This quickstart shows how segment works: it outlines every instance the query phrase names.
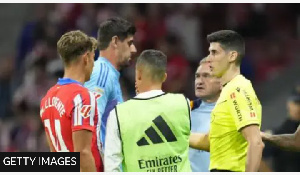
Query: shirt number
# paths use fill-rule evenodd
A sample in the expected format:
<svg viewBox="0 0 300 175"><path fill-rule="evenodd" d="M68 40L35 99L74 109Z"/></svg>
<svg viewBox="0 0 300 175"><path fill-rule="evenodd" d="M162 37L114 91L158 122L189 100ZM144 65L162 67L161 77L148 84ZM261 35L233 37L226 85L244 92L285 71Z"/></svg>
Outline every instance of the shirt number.
<svg viewBox="0 0 300 175"><path fill-rule="evenodd" d="M56 119L55 120L55 124L54 128L55 132L55 136L53 135L49 119L44 120L44 122L45 127L48 129L49 136L51 140L52 144L57 152L69 152L62 137L61 130L60 120Z"/></svg>

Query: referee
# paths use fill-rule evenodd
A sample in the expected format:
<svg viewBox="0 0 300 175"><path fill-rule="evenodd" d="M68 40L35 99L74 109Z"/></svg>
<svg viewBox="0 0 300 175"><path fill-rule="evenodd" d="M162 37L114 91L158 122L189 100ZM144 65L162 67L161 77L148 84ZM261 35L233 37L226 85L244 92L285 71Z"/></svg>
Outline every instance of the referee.
<svg viewBox="0 0 300 175"><path fill-rule="evenodd" d="M107 125L106 146L104 157L105 171L121 171L121 164L124 171L131 172L187 172L191 171L190 163L188 158L190 129L191 125L190 120L190 108L189 101L181 94L177 94L165 93L161 90L162 84L167 78L166 70L167 66L167 58L162 52L155 50L147 50L142 52L137 61L136 68L136 76L135 76L137 96L127 102L117 105L110 114Z"/></svg>
<svg viewBox="0 0 300 175"><path fill-rule="evenodd" d="M240 74L240 67L241 61L245 53L245 44L243 38L236 32L229 30L223 30L212 33L206 37L210 44L208 60L211 64L212 74L220 78L221 84L223 86L221 94L211 115L211 122L209 135L199 134L191 134L190 146L197 149L210 150L210 171L258 171L262 155L262 151L264 146L260 135L260 131L262 107L257 97L250 81Z"/></svg>

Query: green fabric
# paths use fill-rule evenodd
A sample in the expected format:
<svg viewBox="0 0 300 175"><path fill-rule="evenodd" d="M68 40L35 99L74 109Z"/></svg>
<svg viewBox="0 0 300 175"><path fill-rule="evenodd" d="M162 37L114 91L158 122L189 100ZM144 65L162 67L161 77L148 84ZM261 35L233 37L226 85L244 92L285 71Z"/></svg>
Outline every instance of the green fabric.
<svg viewBox="0 0 300 175"><path fill-rule="evenodd" d="M190 127L190 118L189 105L185 97L180 94L165 94L159 96L147 99L132 99L117 106L116 108L124 158L123 161L123 170L130 172L191 172L190 163L188 158Z"/></svg>

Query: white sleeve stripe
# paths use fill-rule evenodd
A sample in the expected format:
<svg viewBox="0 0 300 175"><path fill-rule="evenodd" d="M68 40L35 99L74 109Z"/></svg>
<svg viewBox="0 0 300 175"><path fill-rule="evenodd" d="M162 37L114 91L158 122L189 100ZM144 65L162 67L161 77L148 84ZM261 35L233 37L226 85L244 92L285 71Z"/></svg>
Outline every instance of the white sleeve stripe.
<svg viewBox="0 0 300 175"><path fill-rule="evenodd" d="M94 122L95 110L95 97L93 93L91 92L89 92L90 98L91 111L89 112L91 112L90 115L90 126L94 126Z"/></svg>
<svg viewBox="0 0 300 175"><path fill-rule="evenodd" d="M75 101L75 97L73 100L74 109L73 114L73 126L75 126L77 122L76 113L75 115L76 111L76 107L75 103L76 105Z"/></svg>
<svg viewBox="0 0 300 175"><path fill-rule="evenodd" d="M78 94L74 99L74 107L75 105L74 112L74 126L80 125L80 122L82 125L82 117L81 117L79 109L82 107L82 100L80 94Z"/></svg>
<svg viewBox="0 0 300 175"><path fill-rule="evenodd" d="M82 99L80 93L79 96L79 105L77 111L78 109L78 125L82 125L83 118L82 115L81 111L80 111L83 105Z"/></svg>
<svg viewBox="0 0 300 175"><path fill-rule="evenodd" d="M73 116L74 120L74 124L72 125L76 126L77 124L77 101L76 103L77 95L73 100L74 107Z"/></svg>

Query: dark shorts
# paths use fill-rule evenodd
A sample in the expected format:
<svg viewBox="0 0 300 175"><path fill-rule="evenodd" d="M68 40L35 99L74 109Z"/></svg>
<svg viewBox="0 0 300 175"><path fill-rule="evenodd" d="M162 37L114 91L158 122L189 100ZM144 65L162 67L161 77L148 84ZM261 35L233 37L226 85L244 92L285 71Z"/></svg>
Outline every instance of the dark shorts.
<svg viewBox="0 0 300 175"><path fill-rule="evenodd" d="M232 172L234 171L227 170L223 170L215 169L211 169L210 172Z"/></svg>

